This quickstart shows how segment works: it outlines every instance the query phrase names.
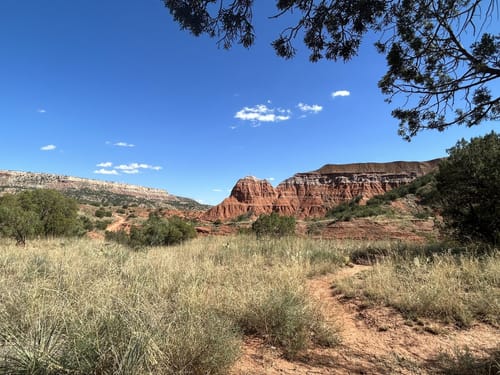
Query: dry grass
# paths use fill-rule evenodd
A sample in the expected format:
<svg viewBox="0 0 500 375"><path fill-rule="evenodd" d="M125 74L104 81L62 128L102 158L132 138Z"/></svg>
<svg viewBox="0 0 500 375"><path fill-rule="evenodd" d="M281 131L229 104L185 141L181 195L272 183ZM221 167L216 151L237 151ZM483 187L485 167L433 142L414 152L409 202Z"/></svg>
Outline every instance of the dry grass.
<svg viewBox="0 0 500 375"><path fill-rule="evenodd" d="M334 243L294 239L255 241L245 237L199 239L177 247L151 249L141 252L133 252L118 245L86 240L57 240L33 241L25 250L4 242L0 247L0 373L19 374L31 373L44 374L138 374L151 373L174 374L222 374L238 358L242 335L256 335L281 348L286 357L293 357L314 339L320 344L331 345L336 342L336 334L328 329L306 293L305 282L307 275L330 271L341 265L347 259Z"/></svg>
<svg viewBox="0 0 500 375"><path fill-rule="evenodd" d="M450 255L420 256L418 249L403 256L395 254L391 243L339 242L291 238L276 240L256 240L251 236L201 238L179 246L135 252L116 244L87 240L55 240L33 241L23 250L10 243L0 242L0 374L224 374L238 358L244 335L254 335L280 349L285 357L292 358L312 343L329 346L339 341L336 332L327 325L306 288L308 277L335 271L350 261L350 254L363 254L368 249L387 248L375 267L361 279L347 280L341 285L346 293L359 294L397 307L409 315L437 317L467 325L476 318L498 325L500 261L497 252L479 257Z"/></svg>
<svg viewBox="0 0 500 375"><path fill-rule="evenodd" d="M372 270L355 279L345 280L337 287L348 296L360 296L369 300L395 307L411 318L424 317L436 319L468 327L475 320L483 321L494 325L500 325L500 254L493 250L486 254L478 255L468 253L456 254L447 253L437 248L438 253L423 255L418 255L418 250L395 246L375 253L381 257L372 257L376 262ZM430 249L421 248L421 254ZM374 254L372 249L370 256Z"/></svg>

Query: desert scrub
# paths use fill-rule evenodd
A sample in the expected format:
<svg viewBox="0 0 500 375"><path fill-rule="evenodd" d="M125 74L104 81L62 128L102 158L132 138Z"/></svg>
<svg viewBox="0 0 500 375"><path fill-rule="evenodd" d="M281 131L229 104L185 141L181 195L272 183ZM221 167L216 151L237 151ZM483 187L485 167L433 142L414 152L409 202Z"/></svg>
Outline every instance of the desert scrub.
<svg viewBox="0 0 500 375"><path fill-rule="evenodd" d="M287 239L270 242L249 241L249 237L202 238L168 248L160 247L134 251L117 244L81 239L32 241L22 251L11 242L0 242L0 373L81 374L224 374L238 357L243 335L248 334L257 335L281 349L287 357L293 357L313 341L325 345L334 345L337 336L325 323L306 293L305 284L308 273L337 259L337 263L328 267L338 267L344 259L340 249L326 243Z"/></svg>
<svg viewBox="0 0 500 375"><path fill-rule="evenodd" d="M337 286L342 292L350 296L356 295L397 308L408 317L423 317L432 318L468 327L475 320L483 321L494 325L500 324L500 262L499 251L492 251L488 254L479 255L469 254L454 255L444 253L427 256L412 256L394 253L374 265L373 269L353 278L340 281ZM415 249L408 254L416 253Z"/></svg>

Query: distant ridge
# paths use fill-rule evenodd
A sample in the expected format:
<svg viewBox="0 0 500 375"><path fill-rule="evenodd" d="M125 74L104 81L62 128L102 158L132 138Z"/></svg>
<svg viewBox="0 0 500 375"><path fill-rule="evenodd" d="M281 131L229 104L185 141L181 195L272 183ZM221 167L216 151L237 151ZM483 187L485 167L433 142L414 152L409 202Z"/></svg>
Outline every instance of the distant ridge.
<svg viewBox="0 0 500 375"><path fill-rule="evenodd" d="M18 171L0 170L0 194L9 193L15 193L19 191L30 189L52 189L60 191L76 199L82 203L93 203L117 205L130 204L136 204L155 207L160 206L174 209L195 210L205 210L207 206L199 204L194 200L169 194L166 190L122 183L106 181L46 173L39 173Z"/></svg>
<svg viewBox="0 0 500 375"><path fill-rule="evenodd" d="M442 158L439 158L427 161L404 161L382 162L355 163L345 164L327 164L312 172L323 174L357 174L362 173L395 174L399 174L403 173L414 172L419 175L424 175L436 169Z"/></svg>

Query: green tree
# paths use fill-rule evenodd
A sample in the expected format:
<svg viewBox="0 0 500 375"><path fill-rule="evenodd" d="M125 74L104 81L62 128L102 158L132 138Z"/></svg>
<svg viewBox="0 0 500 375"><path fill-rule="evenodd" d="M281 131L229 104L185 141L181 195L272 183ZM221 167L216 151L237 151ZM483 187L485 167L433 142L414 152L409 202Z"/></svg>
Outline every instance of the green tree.
<svg viewBox="0 0 500 375"><path fill-rule="evenodd" d="M491 34L488 29L498 32L498 12L495 0L277 0L276 13L271 19L281 18L293 14L291 24L279 33L272 45L278 55L289 59L297 53L292 41L301 36L304 43L310 51L310 61L317 61L322 58L348 61L356 55L363 38L368 32L378 35L377 50L385 55L388 67L386 74L380 80L379 87L390 103L396 96L403 99L403 106L393 110L392 114L399 122L399 134L408 140L424 128L442 130L454 124L477 125L487 120L498 120L500 116L500 97L492 92L492 82L500 77L500 34ZM254 0L162 0L181 27L197 36L204 34L217 38L224 48L230 48L235 42L249 48L255 41L253 22Z"/></svg>
<svg viewBox="0 0 500 375"><path fill-rule="evenodd" d="M296 221L295 218L287 216L281 216L274 212L268 215L263 214L259 216L256 221L252 225L252 229L255 234L259 237L266 236L277 237L281 237L294 234L295 232Z"/></svg>
<svg viewBox="0 0 500 375"><path fill-rule="evenodd" d="M24 191L17 196L20 205L24 210L34 212L38 217L41 223L41 230L40 234L44 236L57 236L74 235L80 227L78 216L78 205L76 201L63 195L63 194L57 191L48 189L39 189L37 190Z"/></svg>
<svg viewBox="0 0 500 375"><path fill-rule="evenodd" d="M8 195L0 198L0 234L7 237L11 237L15 239L17 245L25 245L27 239L37 233L41 227L41 223L37 215L32 211L23 210L16 199L13 195Z"/></svg>
<svg viewBox="0 0 500 375"><path fill-rule="evenodd" d="M0 200L0 231L5 236L12 237L16 240L18 244L24 244L29 237L36 236L69 236L82 234L83 230L83 224L78 217L78 208L77 203L73 200L56 191L50 190L34 190L32 191L24 191L16 195L5 195Z"/></svg>
<svg viewBox="0 0 500 375"><path fill-rule="evenodd" d="M449 157L440 164L439 171L436 177L438 190L443 206L443 215L448 225L455 230L459 237L463 239L477 239L493 243L499 243L500 239L500 136L493 132L483 137L473 138L468 142L463 139L448 151Z"/></svg>

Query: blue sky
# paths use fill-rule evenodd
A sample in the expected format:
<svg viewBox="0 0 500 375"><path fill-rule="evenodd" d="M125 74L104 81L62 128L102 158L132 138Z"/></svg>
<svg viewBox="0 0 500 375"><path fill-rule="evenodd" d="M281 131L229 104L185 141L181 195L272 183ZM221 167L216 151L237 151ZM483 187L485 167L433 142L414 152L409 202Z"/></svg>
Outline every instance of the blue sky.
<svg viewBox="0 0 500 375"><path fill-rule="evenodd" d="M77 2L64 0L1 0L0 5L0 121L0 169L56 173L157 187L210 204L216 204L226 197L238 178L250 175L269 179L276 184L295 173L313 170L329 163L406 160L426 160L444 156L459 138L485 134L496 126L490 124L470 129L456 127L443 132L423 132L409 144L397 135L397 122L390 115L392 107L385 103L376 83L385 71L384 57L378 55L370 43L365 43L358 57L348 63L324 61L315 64L308 62L307 51L300 51L292 61L277 58L269 44L279 31L279 23L265 18L273 14L272 7L256 10L257 44L249 50L237 46L228 51L217 48L216 41L204 37L196 38L180 30L160 0L90 0Z"/></svg>

